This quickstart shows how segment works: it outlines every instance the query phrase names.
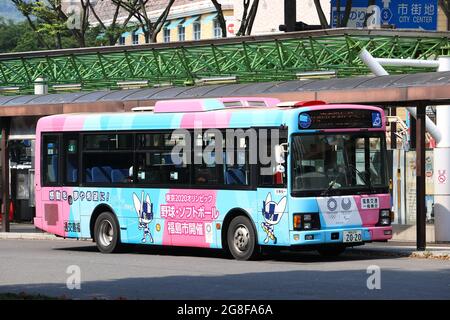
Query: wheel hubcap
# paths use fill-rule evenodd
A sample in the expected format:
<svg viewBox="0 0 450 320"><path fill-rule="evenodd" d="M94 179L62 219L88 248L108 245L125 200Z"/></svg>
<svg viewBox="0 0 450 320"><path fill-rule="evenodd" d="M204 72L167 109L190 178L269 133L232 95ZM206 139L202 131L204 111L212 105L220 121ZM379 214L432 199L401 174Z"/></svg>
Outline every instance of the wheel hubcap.
<svg viewBox="0 0 450 320"><path fill-rule="evenodd" d="M112 225L109 221L105 220L101 222L99 236L99 240L102 246L106 246L105 247L110 245L113 239L114 233Z"/></svg>
<svg viewBox="0 0 450 320"><path fill-rule="evenodd" d="M248 246L250 239L249 231L246 226L242 225L239 225L236 229L234 233L234 243L235 249L242 252L246 250Z"/></svg>

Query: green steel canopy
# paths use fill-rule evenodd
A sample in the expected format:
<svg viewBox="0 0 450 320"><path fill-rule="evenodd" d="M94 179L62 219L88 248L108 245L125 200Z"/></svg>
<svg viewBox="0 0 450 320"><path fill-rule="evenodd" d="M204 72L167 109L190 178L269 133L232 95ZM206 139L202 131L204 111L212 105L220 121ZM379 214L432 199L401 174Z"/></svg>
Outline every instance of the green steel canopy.
<svg viewBox="0 0 450 320"><path fill-rule="evenodd" d="M337 29L208 40L122 46L115 46L16 53L0 54L0 95L32 93L35 79L43 76L48 80L49 92L56 92L68 84L66 91L110 89L119 88L124 81L139 83L140 87L152 87L168 84L178 86L187 86L196 84L199 80L207 78L218 78L243 83L292 80L297 79L302 72L321 71L334 71L338 78L365 75L371 73L357 56L361 48L366 48L373 56L381 58L400 58L435 59L441 55L449 55L449 32L428 32L404 30L368 30L343 28ZM421 68L392 67L387 69L392 74L416 73L433 70Z"/></svg>

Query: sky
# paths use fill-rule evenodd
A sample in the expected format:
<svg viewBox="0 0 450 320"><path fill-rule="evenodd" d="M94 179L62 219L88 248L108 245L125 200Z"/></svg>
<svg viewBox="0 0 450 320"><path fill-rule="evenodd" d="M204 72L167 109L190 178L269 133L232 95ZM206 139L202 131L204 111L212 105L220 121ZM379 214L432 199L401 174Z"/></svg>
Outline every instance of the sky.
<svg viewBox="0 0 450 320"><path fill-rule="evenodd" d="M10 19L14 21L18 21L24 19L22 15L15 7L11 0L0 0L0 17L6 19Z"/></svg>

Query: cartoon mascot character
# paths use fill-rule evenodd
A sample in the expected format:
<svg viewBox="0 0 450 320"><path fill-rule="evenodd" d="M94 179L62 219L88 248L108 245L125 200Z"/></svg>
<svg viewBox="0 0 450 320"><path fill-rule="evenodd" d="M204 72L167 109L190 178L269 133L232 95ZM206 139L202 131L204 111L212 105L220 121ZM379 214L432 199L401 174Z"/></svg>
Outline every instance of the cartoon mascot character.
<svg viewBox="0 0 450 320"><path fill-rule="evenodd" d="M272 200L271 193L268 193L267 197L263 203L262 213L265 221L261 224L263 229L267 235L263 243L268 243L269 239L273 240L275 245L277 242L277 238L274 233L274 226L279 223L284 213L286 207L287 201L286 197L284 197L277 203Z"/></svg>
<svg viewBox="0 0 450 320"><path fill-rule="evenodd" d="M150 243L153 243L153 238L151 234L149 229L149 225L153 219L153 205L148 194L146 196L144 201L144 192L143 192L140 200L137 195L133 192L133 199L136 212L137 212L139 224L139 229L143 229L144 233L141 242L145 243L148 236Z"/></svg>

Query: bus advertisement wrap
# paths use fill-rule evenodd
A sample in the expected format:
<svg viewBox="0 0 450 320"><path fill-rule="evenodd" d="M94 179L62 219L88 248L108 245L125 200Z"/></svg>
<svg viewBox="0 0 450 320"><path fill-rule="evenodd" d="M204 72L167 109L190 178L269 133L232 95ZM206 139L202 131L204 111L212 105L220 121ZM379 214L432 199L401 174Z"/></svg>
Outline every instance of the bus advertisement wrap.
<svg viewBox="0 0 450 320"><path fill-rule="evenodd" d="M237 259L247 260L257 254L259 246L308 247L325 254L338 254L349 246L361 245L368 241L385 241L392 237L390 202L386 164L385 119L383 110L376 107L345 105L323 105L303 107L277 107L272 99L252 98L260 103L234 106L229 97L226 104L221 99L173 102L173 110L155 108L154 112L98 114L59 115L40 118L37 128L36 168L36 227L67 238L93 238L101 252L114 252L124 243L199 247L225 249Z"/></svg>

